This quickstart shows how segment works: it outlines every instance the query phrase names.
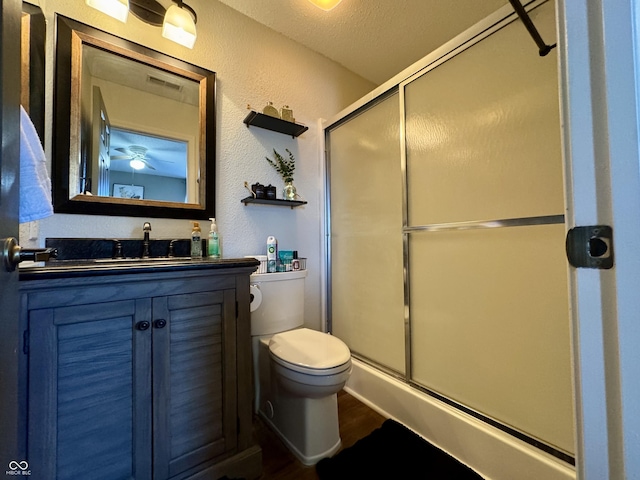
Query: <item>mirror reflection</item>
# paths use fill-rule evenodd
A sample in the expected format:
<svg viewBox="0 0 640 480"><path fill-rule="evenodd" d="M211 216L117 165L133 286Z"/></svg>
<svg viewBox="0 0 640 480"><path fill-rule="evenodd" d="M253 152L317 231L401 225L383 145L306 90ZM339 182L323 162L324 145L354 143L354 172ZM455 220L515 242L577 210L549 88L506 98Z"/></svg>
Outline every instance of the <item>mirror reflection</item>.
<svg viewBox="0 0 640 480"><path fill-rule="evenodd" d="M58 15L57 20L55 127L54 148L54 207L58 212L186 218L207 218L213 215L213 181L215 146L214 117L214 73L153 51Z"/></svg>
<svg viewBox="0 0 640 480"><path fill-rule="evenodd" d="M82 137L82 144L86 146L87 154L81 156L80 173L77 178L79 192L123 198L122 189L115 186L128 184L144 189L146 195L133 198L196 204L198 196L198 168L195 154L199 149L197 133L199 128L199 83L194 81L84 44L82 50L81 111L90 113L90 138Z"/></svg>
<svg viewBox="0 0 640 480"><path fill-rule="evenodd" d="M119 185L140 185L145 189L144 196L135 197L153 200L162 200L176 202L189 202L188 190L195 192L198 184L191 185L191 189L187 189L187 181L188 169L187 165L189 144L185 141L178 140L112 127L109 154L110 165L109 174L111 189L97 194L125 198L122 194L122 190L115 187ZM197 172L196 168L192 164L191 172Z"/></svg>

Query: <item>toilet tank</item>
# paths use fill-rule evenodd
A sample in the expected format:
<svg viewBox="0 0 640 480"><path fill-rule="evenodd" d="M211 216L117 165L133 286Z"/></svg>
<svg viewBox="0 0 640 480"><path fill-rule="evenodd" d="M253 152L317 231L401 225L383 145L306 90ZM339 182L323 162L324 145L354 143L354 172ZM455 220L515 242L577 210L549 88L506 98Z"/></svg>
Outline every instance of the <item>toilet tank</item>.
<svg viewBox="0 0 640 480"><path fill-rule="evenodd" d="M251 335L265 335L277 333L292 329L304 325L304 286L307 269L297 271L257 274L253 274L250 281L252 298L251 305Z"/></svg>

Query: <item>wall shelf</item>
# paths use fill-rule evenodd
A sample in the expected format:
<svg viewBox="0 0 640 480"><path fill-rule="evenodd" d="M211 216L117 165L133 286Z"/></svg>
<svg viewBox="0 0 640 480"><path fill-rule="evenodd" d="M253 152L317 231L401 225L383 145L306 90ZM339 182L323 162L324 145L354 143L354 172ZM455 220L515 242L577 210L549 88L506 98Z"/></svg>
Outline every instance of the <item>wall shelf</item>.
<svg viewBox="0 0 640 480"><path fill-rule="evenodd" d="M246 205L251 204L259 204L281 206L290 207L291 209L308 203L305 201L291 200L275 199L255 198L251 196L243 199L240 201Z"/></svg>
<svg viewBox="0 0 640 480"><path fill-rule="evenodd" d="M297 137L308 130L308 127L295 123L287 121L274 117L253 111L251 111L243 121L247 126L254 126L281 133L290 135L294 138Z"/></svg>

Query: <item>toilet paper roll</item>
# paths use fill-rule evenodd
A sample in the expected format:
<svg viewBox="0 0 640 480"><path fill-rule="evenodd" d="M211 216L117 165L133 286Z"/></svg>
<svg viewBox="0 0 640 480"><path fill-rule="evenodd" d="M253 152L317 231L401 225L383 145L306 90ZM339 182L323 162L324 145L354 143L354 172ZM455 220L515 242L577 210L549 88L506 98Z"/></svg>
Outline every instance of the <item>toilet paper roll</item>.
<svg viewBox="0 0 640 480"><path fill-rule="evenodd" d="M253 312L259 308L262 302L262 295L260 289L257 285L250 285L250 296L251 300L250 305L250 312Z"/></svg>

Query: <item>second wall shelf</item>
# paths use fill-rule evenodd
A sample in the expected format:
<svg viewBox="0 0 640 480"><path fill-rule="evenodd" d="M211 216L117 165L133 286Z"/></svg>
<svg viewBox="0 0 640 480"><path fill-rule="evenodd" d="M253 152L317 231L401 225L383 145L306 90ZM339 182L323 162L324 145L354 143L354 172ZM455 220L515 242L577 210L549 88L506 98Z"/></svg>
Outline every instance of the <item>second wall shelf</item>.
<svg viewBox="0 0 640 480"><path fill-rule="evenodd" d="M260 204L269 205L284 206L292 208L307 204L307 201L289 200L277 199L273 199L255 198L250 196L243 199L240 201L246 205L251 204Z"/></svg>

